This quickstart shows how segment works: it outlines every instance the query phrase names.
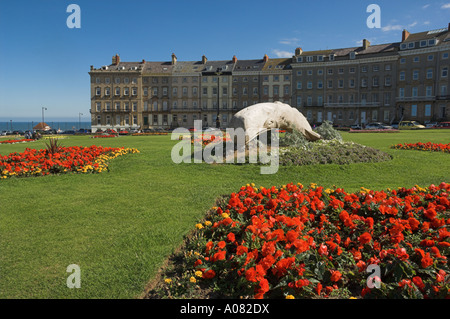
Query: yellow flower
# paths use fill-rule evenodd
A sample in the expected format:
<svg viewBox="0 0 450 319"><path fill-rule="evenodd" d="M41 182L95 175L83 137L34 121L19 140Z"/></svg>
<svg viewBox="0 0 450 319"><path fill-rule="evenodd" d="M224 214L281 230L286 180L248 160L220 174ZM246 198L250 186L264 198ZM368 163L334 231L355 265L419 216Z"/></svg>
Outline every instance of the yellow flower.
<svg viewBox="0 0 450 319"><path fill-rule="evenodd" d="M167 278L163 281L165 281L165 283L169 284L173 281L169 278Z"/></svg>
<svg viewBox="0 0 450 319"><path fill-rule="evenodd" d="M222 213L222 215L221 215L224 219L229 218L229 215L226 213Z"/></svg>
<svg viewBox="0 0 450 319"><path fill-rule="evenodd" d="M202 271L196 271L195 274L195 276L200 277L202 277L203 274Z"/></svg>
<svg viewBox="0 0 450 319"><path fill-rule="evenodd" d="M249 184L253 187L255 187L255 184L253 183Z"/></svg>
<svg viewBox="0 0 450 319"><path fill-rule="evenodd" d="M205 226L211 226L212 225L211 221L205 221L204 225L205 223Z"/></svg>
<svg viewBox="0 0 450 319"><path fill-rule="evenodd" d="M204 226L200 223L199 223L194 226L198 229L202 229L203 227Z"/></svg>
<svg viewBox="0 0 450 319"><path fill-rule="evenodd" d="M189 280L191 283L196 283L196 278L192 276L191 276Z"/></svg>
<svg viewBox="0 0 450 319"><path fill-rule="evenodd" d="M284 298L287 299L294 299L296 298L292 295L288 295Z"/></svg>

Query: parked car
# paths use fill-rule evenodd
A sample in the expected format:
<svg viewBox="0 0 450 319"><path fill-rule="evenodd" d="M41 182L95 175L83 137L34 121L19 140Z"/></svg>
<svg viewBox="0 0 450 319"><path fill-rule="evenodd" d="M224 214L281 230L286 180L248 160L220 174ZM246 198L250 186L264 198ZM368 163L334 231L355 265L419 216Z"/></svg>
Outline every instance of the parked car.
<svg viewBox="0 0 450 319"><path fill-rule="evenodd" d="M6 136L7 135L7 131L1 131L0 134L0 136Z"/></svg>
<svg viewBox="0 0 450 319"><path fill-rule="evenodd" d="M366 129L371 130L379 130L388 129L392 129L392 126L386 125L380 122L375 122L373 123L369 123L366 127Z"/></svg>
<svg viewBox="0 0 450 319"><path fill-rule="evenodd" d="M391 124L392 128L394 129L398 129L399 127L399 122L394 122L392 123Z"/></svg>
<svg viewBox="0 0 450 319"><path fill-rule="evenodd" d="M130 133L126 130L120 130L119 133L119 135L126 135Z"/></svg>
<svg viewBox="0 0 450 319"><path fill-rule="evenodd" d="M438 123L436 122L431 122L429 123L428 123L425 125L427 129L428 128L432 128L438 125Z"/></svg>
<svg viewBox="0 0 450 319"><path fill-rule="evenodd" d="M435 126L432 128L445 129L450 129L450 122L442 122L440 123L439 123Z"/></svg>
<svg viewBox="0 0 450 319"><path fill-rule="evenodd" d="M360 125L351 125L350 129L351 128L353 130L361 130L362 129Z"/></svg>
<svg viewBox="0 0 450 319"><path fill-rule="evenodd" d="M400 130L415 129L423 129L426 127L415 121L403 121L399 123L399 128Z"/></svg>

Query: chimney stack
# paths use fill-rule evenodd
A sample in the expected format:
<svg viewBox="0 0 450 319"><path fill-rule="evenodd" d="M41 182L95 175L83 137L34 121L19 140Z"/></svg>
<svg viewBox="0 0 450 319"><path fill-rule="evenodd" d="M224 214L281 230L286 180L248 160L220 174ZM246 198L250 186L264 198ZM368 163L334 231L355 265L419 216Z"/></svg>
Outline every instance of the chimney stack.
<svg viewBox="0 0 450 319"><path fill-rule="evenodd" d="M202 64L206 64L207 60L206 56L204 54L202 57Z"/></svg>
<svg viewBox="0 0 450 319"><path fill-rule="evenodd" d="M296 48L295 51L295 56L303 55L302 54L303 51L302 48L298 47L300 48Z"/></svg>
<svg viewBox="0 0 450 319"><path fill-rule="evenodd" d="M363 46L364 50L367 50L370 45L370 43L367 39L363 39Z"/></svg>
<svg viewBox="0 0 450 319"><path fill-rule="evenodd" d="M112 57L112 64L114 65L118 65L120 62L120 57L117 53L116 55Z"/></svg>
<svg viewBox="0 0 450 319"><path fill-rule="evenodd" d="M145 59L143 59L141 63L144 64L145 64Z"/></svg>
<svg viewBox="0 0 450 319"><path fill-rule="evenodd" d="M237 57L234 55L232 59L232 62L235 63L237 62Z"/></svg>
<svg viewBox="0 0 450 319"><path fill-rule="evenodd" d="M173 52L172 55L172 65L176 65L177 61L177 58L175 54Z"/></svg>
<svg viewBox="0 0 450 319"><path fill-rule="evenodd" d="M268 62L269 58L267 54L265 54L263 58L263 60L264 62Z"/></svg>
<svg viewBox="0 0 450 319"><path fill-rule="evenodd" d="M402 42L406 41L408 38L410 34L405 28L402 33Z"/></svg>

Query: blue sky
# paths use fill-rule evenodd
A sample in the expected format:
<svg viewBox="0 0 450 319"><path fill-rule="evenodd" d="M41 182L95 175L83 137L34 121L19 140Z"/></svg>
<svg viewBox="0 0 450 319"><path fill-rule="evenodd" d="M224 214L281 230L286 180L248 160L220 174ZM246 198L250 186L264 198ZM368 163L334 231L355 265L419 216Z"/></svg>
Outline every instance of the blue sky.
<svg viewBox="0 0 450 319"><path fill-rule="evenodd" d="M46 119L72 119L77 122L79 113L83 113L82 120L89 121L90 98L89 71L90 65L97 67L111 63L111 57L118 52L123 61L169 61L173 51L180 61L197 61L205 54L209 60L227 60L236 55L238 59L250 59L261 58L267 53L271 58L292 56L296 46L307 50L360 46L362 38L367 38L374 44L401 41L401 31L405 28L412 33L447 27L450 20L450 0L436 1L402 0L378 1L344 0L340 1L266 0L255 1L251 0L174 0L170 1L142 0L117 1L113 0L29 0L0 0L0 121L39 120L43 106L47 107ZM381 29L369 29L365 22L370 14L366 12L367 6L373 3L381 7ZM81 29L67 28L66 21L70 14L65 11L70 4L78 4L81 10Z"/></svg>

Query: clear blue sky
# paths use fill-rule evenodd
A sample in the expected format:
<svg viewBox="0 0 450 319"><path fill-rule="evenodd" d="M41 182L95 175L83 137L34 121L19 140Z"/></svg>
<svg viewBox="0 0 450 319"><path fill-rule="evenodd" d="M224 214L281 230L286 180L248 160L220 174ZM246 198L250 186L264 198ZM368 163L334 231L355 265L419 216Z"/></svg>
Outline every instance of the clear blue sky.
<svg viewBox="0 0 450 319"><path fill-rule="evenodd" d="M362 38L367 38L374 44L400 41L403 28L416 32L447 27L450 20L450 0L436 1L402 0L376 1L354 0L350 1L254 0L174 0L170 1L142 0L117 1L113 0L0 0L0 121L40 120L42 106L48 107L44 118L57 120L62 118L77 121L79 112L84 113L82 120L89 121L90 98L89 69L90 65L97 67L111 63L111 57L118 52L123 61L169 61L173 51L180 61L198 61L204 53L209 60L231 59L234 54L239 59L262 58L266 53L271 57L292 56L296 46L307 50L360 46ZM369 15L366 11L367 6L374 3L381 7L381 29L369 29L365 23ZM66 12L68 5L73 3L81 7L81 29L69 29L66 24L67 17L71 14Z"/></svg>

